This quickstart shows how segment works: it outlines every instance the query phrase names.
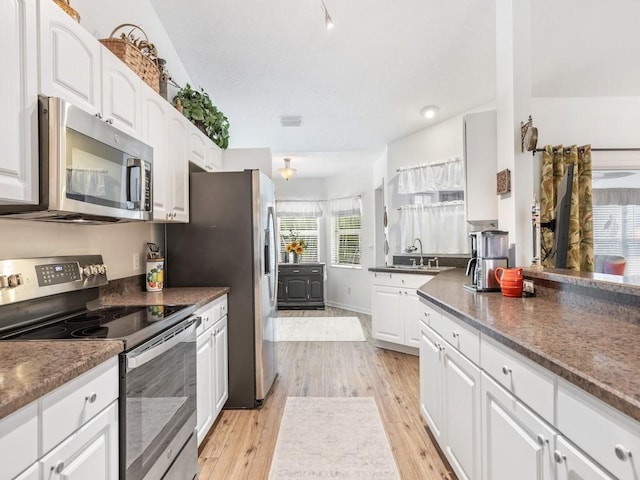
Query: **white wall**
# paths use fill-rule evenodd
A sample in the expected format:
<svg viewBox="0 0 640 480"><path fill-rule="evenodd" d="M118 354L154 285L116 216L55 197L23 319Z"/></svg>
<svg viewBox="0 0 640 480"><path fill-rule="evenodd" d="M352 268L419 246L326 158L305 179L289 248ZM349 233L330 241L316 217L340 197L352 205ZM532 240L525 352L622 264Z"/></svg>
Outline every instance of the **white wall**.
<svg viewBox="0 0 640 480"><path fill-rule="evenodd" d="M35 257L78 254L101 254L109 269L107 275L110 280L144 273L146 248L146 242L152 242L164 246L164 226L141 222L110 225L79 225L21 220L13 220L2 218L0 222L0 236L3 240L0 252L0 259L26 258ZM133 269L133 253L139 254L140 263L139 268Z"/></svg>
<svg viewBox="0 0 640 480"><path fill-rule="evenodd" d="M269 148L240 148L236 149L222 150L222 171L242 171L246 169L255 169L259 170L270 178L272 175L272 156Z"/></svg>
<svg viewBox="0 0 640 480"><path fill-rule="evenodd" d="M186 83L192 83L186 70L156 13L150 1L146 0L129 1L125 0L111 0L106 3L93 0L73 0L72 7L80 13L80 24L98 39L108 38L114 28L121 24L128 23L140 26L148 37L150 42L156 46L159 56L167 61L166 68L175 81L182 86ZM176 89L170 88L170 99L174 94ZM127 32L126 28L118 32ZM197 88L197 85L191 85Z"/></svg>

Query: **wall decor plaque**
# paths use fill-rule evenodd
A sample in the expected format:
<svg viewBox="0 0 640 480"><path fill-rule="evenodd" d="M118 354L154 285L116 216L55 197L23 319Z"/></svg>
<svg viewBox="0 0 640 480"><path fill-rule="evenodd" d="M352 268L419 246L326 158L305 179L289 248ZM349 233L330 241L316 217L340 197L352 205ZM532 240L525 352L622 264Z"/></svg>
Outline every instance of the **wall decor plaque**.
<svg viewBox="0 0 640 480"><path fill-rule="evenodd" d="M500 195L510 193L511 189L511 173L509 169L505 169L497 173L497 183L496 181L497 189L497 194Z"/></svg>

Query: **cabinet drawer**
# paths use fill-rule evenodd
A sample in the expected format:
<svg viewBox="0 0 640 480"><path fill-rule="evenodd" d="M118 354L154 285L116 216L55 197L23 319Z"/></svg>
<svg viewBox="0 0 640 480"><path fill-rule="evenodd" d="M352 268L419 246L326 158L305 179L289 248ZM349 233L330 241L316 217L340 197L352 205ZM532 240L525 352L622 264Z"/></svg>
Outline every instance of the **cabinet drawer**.
<svg viewBox="0 0 640 480"><path fill-rule="evenodd" d="M219 320L227 314L227 295L223 295L217 299L212 303L212 324Z"/></svg>
<svg viewBox="0 0 640 480"><path fill-rule="evenodd" d="M279 266L279 274L284 275L323 275L323 266L297 266L289 267Z"/></svg>
<svg viewBox="0 0 640 480"><path fill-rule="evenodd" d="M634 420L626 416L587 393L563 380L559 380L558 388L557 415L558 429L568 438L608 470L616 477L622 480L631 479L638 480L640 469L640 424Z"/></svg>
<svg viewBox="0 0 640 480"><path fill-rule="evenodd" d="M420 298L419 317L420 320L428 325L436 331L440 330L442 319L442 315L439 310L430 304L422 298Z"/></svg>
<svg viewBox="0 0 640 480"><path fill-rule="evenodd" d="M441 315L440 324L437 329L442 337L448 342L455 347L464 355L477 365L480 363L480 336L478 330L460 320L453 318L446 314Z"/></svg>
<svg viewBox="0 0 640 480"><path fill-rule="evenodd" d="M207 304L196 311L195 315L201 317L201 322L196 331L196 335L200 335L211 327L217 321L227 314L227 296L226 294Z"/></svg>
<svg viewBox="0 0 640 480"><path fill-rule="evenodd" d="M399 274L387 272L373 272L372 284L375 285L390 286L404 288L418 288L434 278L434 275L418 274Z"/></svg>
<svg viewBox="0 0 640 480"><path fill-rule="evenodd" d="M0 420L0 449L2 460L1 465L0 478L5 479L13 478L38 459L38 455L37 447L38 443L38 425L37 412L38 414L37 402L33 402L28 405Z"/></svg>
<svg viewBox="0 0 640 480"><path fill-rule="evenodd" d="M480 350L480 362L482 368L504 387L551 424L554 424L554 402L555 376L533 362L499 344L485 335L482 335Z"/></svg>
<svg viewBox="0 0 640 480"><path fill-rule="evenodd" d="M42 414L42 453L46 453L103 409L118 398L119 385L118 358L113 357L42 398L41 402Z"/></svg>

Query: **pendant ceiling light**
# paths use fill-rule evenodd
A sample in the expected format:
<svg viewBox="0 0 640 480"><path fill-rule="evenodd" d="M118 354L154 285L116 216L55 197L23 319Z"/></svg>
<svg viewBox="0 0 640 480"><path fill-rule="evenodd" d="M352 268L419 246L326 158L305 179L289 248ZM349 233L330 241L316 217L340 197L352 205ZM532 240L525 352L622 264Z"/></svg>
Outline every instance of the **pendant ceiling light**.
<svg viewBox="0 0 640 480"><path fill-rule="evenodd" d="M330 15L324 2L324 0L320 0L322 5L321 7L323 12L325 16L325 26L327 29L331 29L334 27L334 23Z"/></svg>
<svg viewBox="0 0 640 480"><path fill-rule="evenodd" d="M285 167L279 169L280 175L287 181L295 176L296 172L296 169L291 168L290 165L290 158L284 158Z"/></svg>

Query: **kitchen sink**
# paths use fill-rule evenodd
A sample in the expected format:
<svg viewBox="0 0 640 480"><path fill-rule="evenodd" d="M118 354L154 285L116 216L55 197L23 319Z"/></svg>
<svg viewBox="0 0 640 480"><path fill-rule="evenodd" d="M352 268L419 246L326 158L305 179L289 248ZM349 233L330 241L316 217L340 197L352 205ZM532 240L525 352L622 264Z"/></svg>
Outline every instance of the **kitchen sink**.
<svg viewBox="0 0 640 480"><path fill-rule="evenodd" d="M428 273L437 273L448 270L454 269L455 267L444 266L438 267L421 266L417 265L416 266L408 265L392 265L384 268L388 268L396 270L413 271L418 271Z"/></svg>

